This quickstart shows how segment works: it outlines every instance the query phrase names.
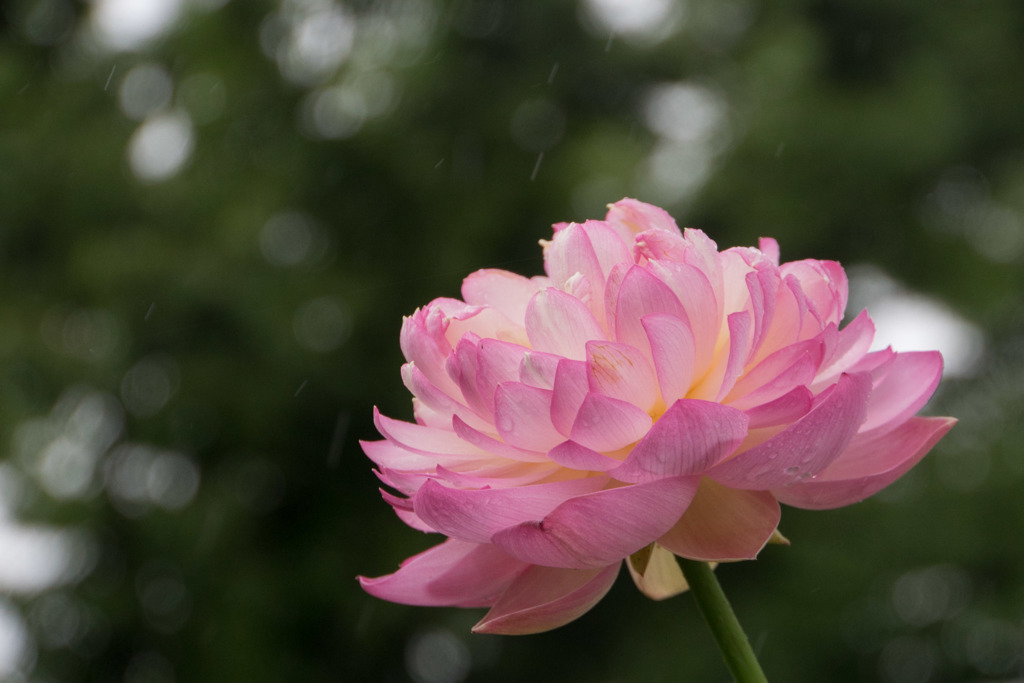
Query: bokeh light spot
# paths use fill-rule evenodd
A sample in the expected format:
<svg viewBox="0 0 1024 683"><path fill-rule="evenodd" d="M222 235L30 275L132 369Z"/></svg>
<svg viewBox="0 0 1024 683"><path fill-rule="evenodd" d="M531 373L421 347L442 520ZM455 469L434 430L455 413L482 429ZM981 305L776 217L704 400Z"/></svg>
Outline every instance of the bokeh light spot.
<svg viewBox="0 0 1024 683"><path fill-rule="evenodd" d="M182 110L155 115L145 120L135 132L129 142L128 151L128 160L132 171L138 179L147 182L157 182L165 180L177 174L190 157L194 146L193 130L191 120Z"/></svg>
<svg viewBox="0 0 1024 683"><path fill-rule="evenodd" d="M175 24L180 14L182 0L95 0L92 5L91 22L93 31L100 43L110 49L117 51L135 50L168 32Z"/></svg>
<svg viewBox="0 0 1024 683"><path fill-rule="evenodd" d="M346 340L350 332L350 316L347 308L341 301L331 297L320 297L304 303L295 314L293 326L295 337L301 347L309 351L318 352L328 352L336 349Z"/></svg>
<svg viewBox="0 0 1024 683"><path fill-rule="evenodd" d="M467 678L471 665L470 654L466 645L447 629L438 627L416 633L408 642L405 657L407 670L411 678L418 683L459 683Z"/></svg>
<svg viewBox="0 0 1024 683"><path fill-rule="evenodd" d="M121 383L121 394L126 410L137 417L150 417L160 412L177 391L180 383L180 374L177 363L165 354L152 354L141 359L126 372Z"/></svg>
<svg viewBox="0 0 1024 683"><path fill-rule="evenodd" d="M133 67L123 79L119 91L120 106L125 115L134 120L142 120L149 115L166 107L171 101L173 89L173 81L168 71L161 65L153 63L144 63Z"/></svg>
<svg viewBox="0 0 1024 683"><path fill-rule="evenodd" d="M938 349L942 354L944 361L944 376L949 377L964 377L974 374L984 353L985 342L981 330L938 300L910 291L895 281L877 267L860 265L848 269L850 280L850 304L846 309L855 314L866 307L877 329L873 345L874 350L891 346L898 352Z"/></svg>

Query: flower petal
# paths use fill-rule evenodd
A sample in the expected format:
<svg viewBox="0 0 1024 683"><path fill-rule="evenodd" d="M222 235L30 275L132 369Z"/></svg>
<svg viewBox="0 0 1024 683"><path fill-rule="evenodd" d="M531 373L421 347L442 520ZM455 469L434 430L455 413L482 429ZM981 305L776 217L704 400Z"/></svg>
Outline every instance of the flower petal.
<svg viewBox="0 0 1024 683"><path fill-rule="evenodd" d="M462 440L453 431L395 420L382 415L375 407L374 412L374 423L380 433L390 441L412 452L439 457L462 459L461 456L481 457L482 453L477 447Z"/></svg>
<svg viewBox="0 0 1024 683"><path fill-rule="evenodd" d="M700 474L736 450L747 435L748 418L741 411L716 403L693 399L679 399L668 409L633 449L621 466L608 473L620 481L640 483L675 476Z"/></svg>
<svg viewBox="0 0 1024 683"><path fill-rule="evenodd" d="M434 529L448 536L475 543L487 543L495 533L522 523L542 519L560 504L573 497L598 491L605 485L607 478L588 477L520 487L471 490L448 487L430 479L420 487L413 500L413 509L420 518Z"/></svg>
<svg viewBox="0 0 1024 683"><path fill-rule="evenodd" d="M648 338L663 402L668 405L686 396L692 385L694 374L695 350L693 334L687 322L667 314L651 314L640 319Z"/></svg>
<svg viewBox="0 0 1024 683"><path fill-rule="evenodd" d="M451 396L458 396L459 390L445 371L445 361L452 347L444 335L449 324L439 306L432 304L416 311L410 316L404 318L400 335L400 344L404 357L421 369L431 382L441 390Z"/></svg>
<svg viewBox="0 0 1024 683"><path fill-rule="evenodd" d="M706 373L711 365L717 344L722 321L722 301L707 273L695 265L673 261L652 261L648 266L652 274L667 285L681 304L686 314L675 316L686 321L693 335L695 346L695 371L698 376ZM662 309L672 314L672 310ZM697 251L692 249L688 253Z"/></svg>
<svg viewBox="0 0 1024 683"><path fill-rule="evenodd" d="M798 386L790 392L772 401L744 411L749 419L748 429L753 430L793 423L809 412L814 404L814 397L810 390L803 386Z"/></svg>
<svg viewBox="0 0 1024 683"><path fill-rule="evenodd" d="M477 383L477 395L486 410L485 414L494 414L494 396L498 385L503 382L519 380L521 363L529 349L522 345L491 339L482 339L478 345L478 362L476 371Z"/></svg>
<svg viewBox="0 0 1024 683"><path fill-rule="evenodd" d="M691 397L719 401L730 391L741 374L751 341L751 314L745 311L730 314L727 318L728 336L724 338L724 344L719 344L711 369L690 391Z"/></svg>
<svg viewBox="0 0 1024 683"><path fill-rule="evenodd" d="M509 556L496 547L449 539L443 543L407 559L395 573L375 578L357 577L363 589L378 598L409 605L475 607L493 604L520 575L527 571L528 565Z"/></svg>
<svg viewBox="0 0 1024 683"><path fill-rule="evenodd" d="M544 632L564 625L583 615L605 596L617 577L619 569L618 562L605 567L587 570L563 569L539 566L531 566L510 585L483 619L472 628L473 632L512 635L520 635Z"/></svg>
<svg viewBox="0 0 1024 683"><path fill-rule="evenodd" d="M591 341L586 344L587 354L588 382L590 390L608 396L626 401L646 411L650 411L657 400L659 391L654 372L642 353L634 347L624 344L606 341Z"/></svg>
<svg viewBox="0 0 1024 683"><path fill-rule="evenodd" d="M646 549L636 553L626 560L626 565L638 589L647 597L654 600L663 600L674 596L686 591L689 587L675 555L658 544L654 542L647 551L642 573L634 563L635 556L644 554Z"/></svg>
<svg viewBox="0 0 1024 683"><path fill-rule="evenodd" d="M748 371L736 383L726 400L739 409L744 410L768 403L788 393L796 387L808 385L814 378L824 352L824 342L820 339L816 338L787 346L773 353Z"/></svg>
<svg viewBox="0 0 1024 683"><path fill-rule="evenodd" d="M758 248L775 266L779 266L780 252L780 248L778 242L773 238L760 237Z"/></svg>
<svg viewBox="0 0 1024 683"><path fill-rule="evenodd" d="M884 432L901 424L923 407L937 387L942 374L943 362L941 354L937 351L927 352L905 352L897 354L884 378L874 386L867 408L867 414L861 429L862 433L878 429Z"/></svg>
<svg viewBox="0 0 1024 683"><path fill-rule="evenodd" d="M381 467L403 470L420 470L433 469L437 462L436 458L409 450L386 439L375 441L359 441L364 452L371 461Z"/></svg>
<svg viewBox="0 0 1024 683"><path fill-rule="evenodd" d="M871 388L869 375L862 373L852 375L842 375L837 384L823 392L820 403L796 423L764 442L716 466L707 472L707 476L730 487L744 489L773 489L819 473L833 461L850 442L864 418L867 398Z"/></svg>
<svg viewBox="0 0 1024 683"><path fill-rule="evenodd" d="M545 255L545 267L554 286L564 291L566 283L577 273L582 274L591 285L590 292L589 308L599 322L604 315L604 294L603 289L604 277L600 263L585 229L579 224L573 223L554 235Z"/></svg>
<svg viewBox="0 0 1024 683"><path fill-rule="evenodd" d="M565 439L555 428L551 422L552 391L531 386L518 382L506 382L499 385L495 394L495 426L504 441L518 448L530 451L545 453Z"/></svg>
<svg viewBox="0 0 1024 683"><path fill-rule="evenodd" d="M543 452L532 451L503 442L469 425L457 416L452 418L452 426L455 433L463 440L488 453L512 460L527 462L546 462L547 458Z"/></svg>
<svg viewBox="0 0 1024 683"><path fill-rule="evenodd" d="M956 423L956 419L947 417L927 418L914 417L894 430L853 444L828 468L817 477L772 492L782 503L806 509L830 509L858 502L876 493L898 479L925 456L930 450Z"/></svg>
<svg viewBox="0 0 1024 683"><path fill-rule="evenodd" d="M753 560L773 535L781 515L780 507L773 495L765 491L751 491L729 488L704 477L696 495L680 520L657 542L674 553L690 559L709 561Z"/></svg>
<svg viewBox="0 0 1024 683"><path fill-rule="evenodd" d="M655 540L669 530L684 512L697 489L698 477L673 477L646 483L605 490L570 499L562 503L542 520L528 522L500 531L493 536L492 542L522 561L546 566L583 569L600 567L624 558Z"/></svg>
<svg viewBox="0 0 1024 683"><path fill-rule="evenodd" d="M611 458L593 450L587 448L571 440L567 440L549 451L548 456L553 462L571 469L585 471L606 471L621 465L621 461Z"/></svg>
<svg viewBox="0 0 1024 683"><path fill-rule="evenodd" d="M527 306L531 298L544 284L544 278L529 279L520 275L499 269L483 269L473 273L464 279L461 290L464 300L469 304L490 306L502 313L512 322L523 325Z"/></svg>
<svg viewBox="0 0 1024 683"><path fill-rule="evenodd" d="M562 358L553 354L549 354L535 351L528 351L524 355L519 368L519 379L524 383L536 387L546 389L552 389L558 364Z"/></svg>
<svg viewBox="0 0 1024 683"><path fill-rule="evenodd" d="M677 234L681 234L675 221L668 212L656 206L630 198L625 198L609 205L605 220L631 243L635 234L654 229L662 230Z"/></svg>
<svg viewBox="0 0 1024 683"><path fill-rule="evenodd" d="M633 258L632 249L633 239L623 240L612 226L605 221L588 220L581 225L586 233L601 267L602 277L600 281L603 282L608 276L613 268L620 263L633 264Z"/></svg>
<svg viewBox="0 0 1024 683"><path fill-rule="evenodd" d="M620 449L641 439L652 427L652 419L648 413L632 404L621 400L594 393L590 393L584 398L570 432L571 439L586 447L599 452L610 452Z"/></svg>
<svg viewBox="0 0 1024 683"><path fill-rule="evenodd" d="M554 288L546 288L537 293L531 300L526 312L526 330L531 345L534 350L551 353L575 360L584 360L586 356L585 345L587 341L605 338L604 332L584 302L566 293Z"/></svg>
<svg viewBox="0 0 1024 683"><path fill-rule="evenodd" d="M647 336L641 322L642 317L651 314L665 313L680 319L686 319L686 312L676 296L668 286L645 269L634 265L626 271L617 292L614 320L616 340L631 345L646 353L649 348Z"/></svg>
<svg viewBox="0 0 1024 683"><path fill-rule="evenodd" d="M589 383L586 362L563 359L557 364L553 388L553 394L551 406L551 420L556 429L567 438L575 421L581 405L589 392Z"/></svg>
<svg viewBox="0 0 1024 683"><path fill-rule="evenodd" d="M875 327L866 310L862 312L837 333L834 344L830 349L820 368L814 384L811 388L815 391L834 382L841 373L847 370L867 353L874 338Z"/></svg>
<svg viewBox="0 0 1024 683"><path fill-rule="evenodd" d="M780 266L780 271L787 279L792 278L797 281L811 311L823 326L831 322L838 324L845 310L848 293L848 282L844 271L838 262L809 259L785 263Z"/></svg>

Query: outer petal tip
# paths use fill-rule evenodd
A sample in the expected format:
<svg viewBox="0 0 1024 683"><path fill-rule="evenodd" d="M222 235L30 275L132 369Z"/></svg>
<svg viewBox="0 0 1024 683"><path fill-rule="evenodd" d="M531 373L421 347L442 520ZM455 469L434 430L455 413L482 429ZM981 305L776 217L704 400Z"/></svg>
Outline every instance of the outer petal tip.
<svg viewBox="0 0 1024 683"><path fill-rule="evenodd" d="M510 585L483 619L471 629L475 633L514 635L523 635L545 632L564 625L583 615L599 602L610 589L618 574L619 566L618 562L605 567L588 570L559 569L539 566L532 566Z"/></svg>

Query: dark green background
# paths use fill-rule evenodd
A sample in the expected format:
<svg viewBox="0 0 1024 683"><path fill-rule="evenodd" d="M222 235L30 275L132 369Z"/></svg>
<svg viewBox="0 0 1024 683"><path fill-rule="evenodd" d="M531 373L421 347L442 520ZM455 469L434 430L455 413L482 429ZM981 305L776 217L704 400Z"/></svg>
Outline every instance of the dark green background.
<svg viewBox="0 0 1024 683"><path fill-rule="evenodd" d="M984 681L1024 677L1024 453L1024 310L1020 298L1024 242L1024 5L1015 0L778 2L691 0L658 39L609 30L576 2L408 1L184 3L178 23L161 37L130 51L105 50L89 38L92 4L67 0L21 0L3 5L0 32L0 481L13 521L80 532L85 570L41 592L15 590L1 603L20 614L30 639L18 680L47 681L718 681L728 676L688 595L657 604L643 598L624 575L594 611L558 632L522 638L471 636L479 611L413 608L376 601L357 588L356 574L380 575L434 542L395 520L356 441L375 438L370 408L407 420L412 412L398 373L400 317L437 296L457 296L462 276L483 266L539 274L540 248L552 222L603 216L603 205L626 195L663 204L682 224L704 229L724 248L776 236L785 260L812 257L875 265L912 290L936 298L984 331L985 349L973 376L945 381L928 412L957 415L962 422L922 465L884 495L848 509L817 513L785 509L781 528L794 545L766 549L758 561L723 567L718 572L773 681ZM697 85L722 105L709 174L691 193L673 193L651 179L649 157L666 142L646 124L645 105L654 88L670 82ZM140 124L120 107L125 76L144 63L162 67L175 86L170 100L149 114L188 112L195 147L181 171L156 183L138 179L125 153ZM41 469L52 440L75 432L69 413L87 399L125 421L115 443L103 442L78 494L54 498ZM315 7L342 8L353 50L340 64L302 83L284 76L275 57L293 24ZM392 96L344 138L326 139L308 126L309 102L327 85ZM162 505L160 468L129 476L124 453L163 454L177 476L200 475L195 497L184 507ZM292 266L260 247L269 219L297 211L310 246ZM313 314L314 350L300 329Z"/></svg>

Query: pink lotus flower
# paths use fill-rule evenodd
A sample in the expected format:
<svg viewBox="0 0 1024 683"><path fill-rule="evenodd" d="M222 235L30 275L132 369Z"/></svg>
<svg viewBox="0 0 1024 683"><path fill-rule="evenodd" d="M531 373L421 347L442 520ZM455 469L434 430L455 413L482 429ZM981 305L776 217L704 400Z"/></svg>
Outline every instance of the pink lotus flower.
<svg viewBox="0 0 1024 683"><path fill-rule="evenodd" d="M847 299L847 278L837 262L810 260L780 264L777 242L762 238L760 247L723 250L698 229L681 232L666 211L628 198L611 206L606 220L554 225L554 238L543 244L547 277L526 278L503 270L481 270L465 278L461 300L438 298L403 321L404 382L412 393L416 425L374 414L384 440L362 444L384 483L404 495L382 493L401 519L414 528L447 536L448 540L405 561L395 574L360 581L367 592L381 598L411 605L491 607L474 631L513 634L540 632L563 625L585 613L610 589L623 560L640 590L656 600L677 594L688 587L673 556L716 562L754 558L777 531L781 503L808 509L834 508L860 501L887 486L916 464L954 424L953 418L915 417L938 385L943 364L939 352L868 351L875 328L865 312L839 330Z"/></svg>

